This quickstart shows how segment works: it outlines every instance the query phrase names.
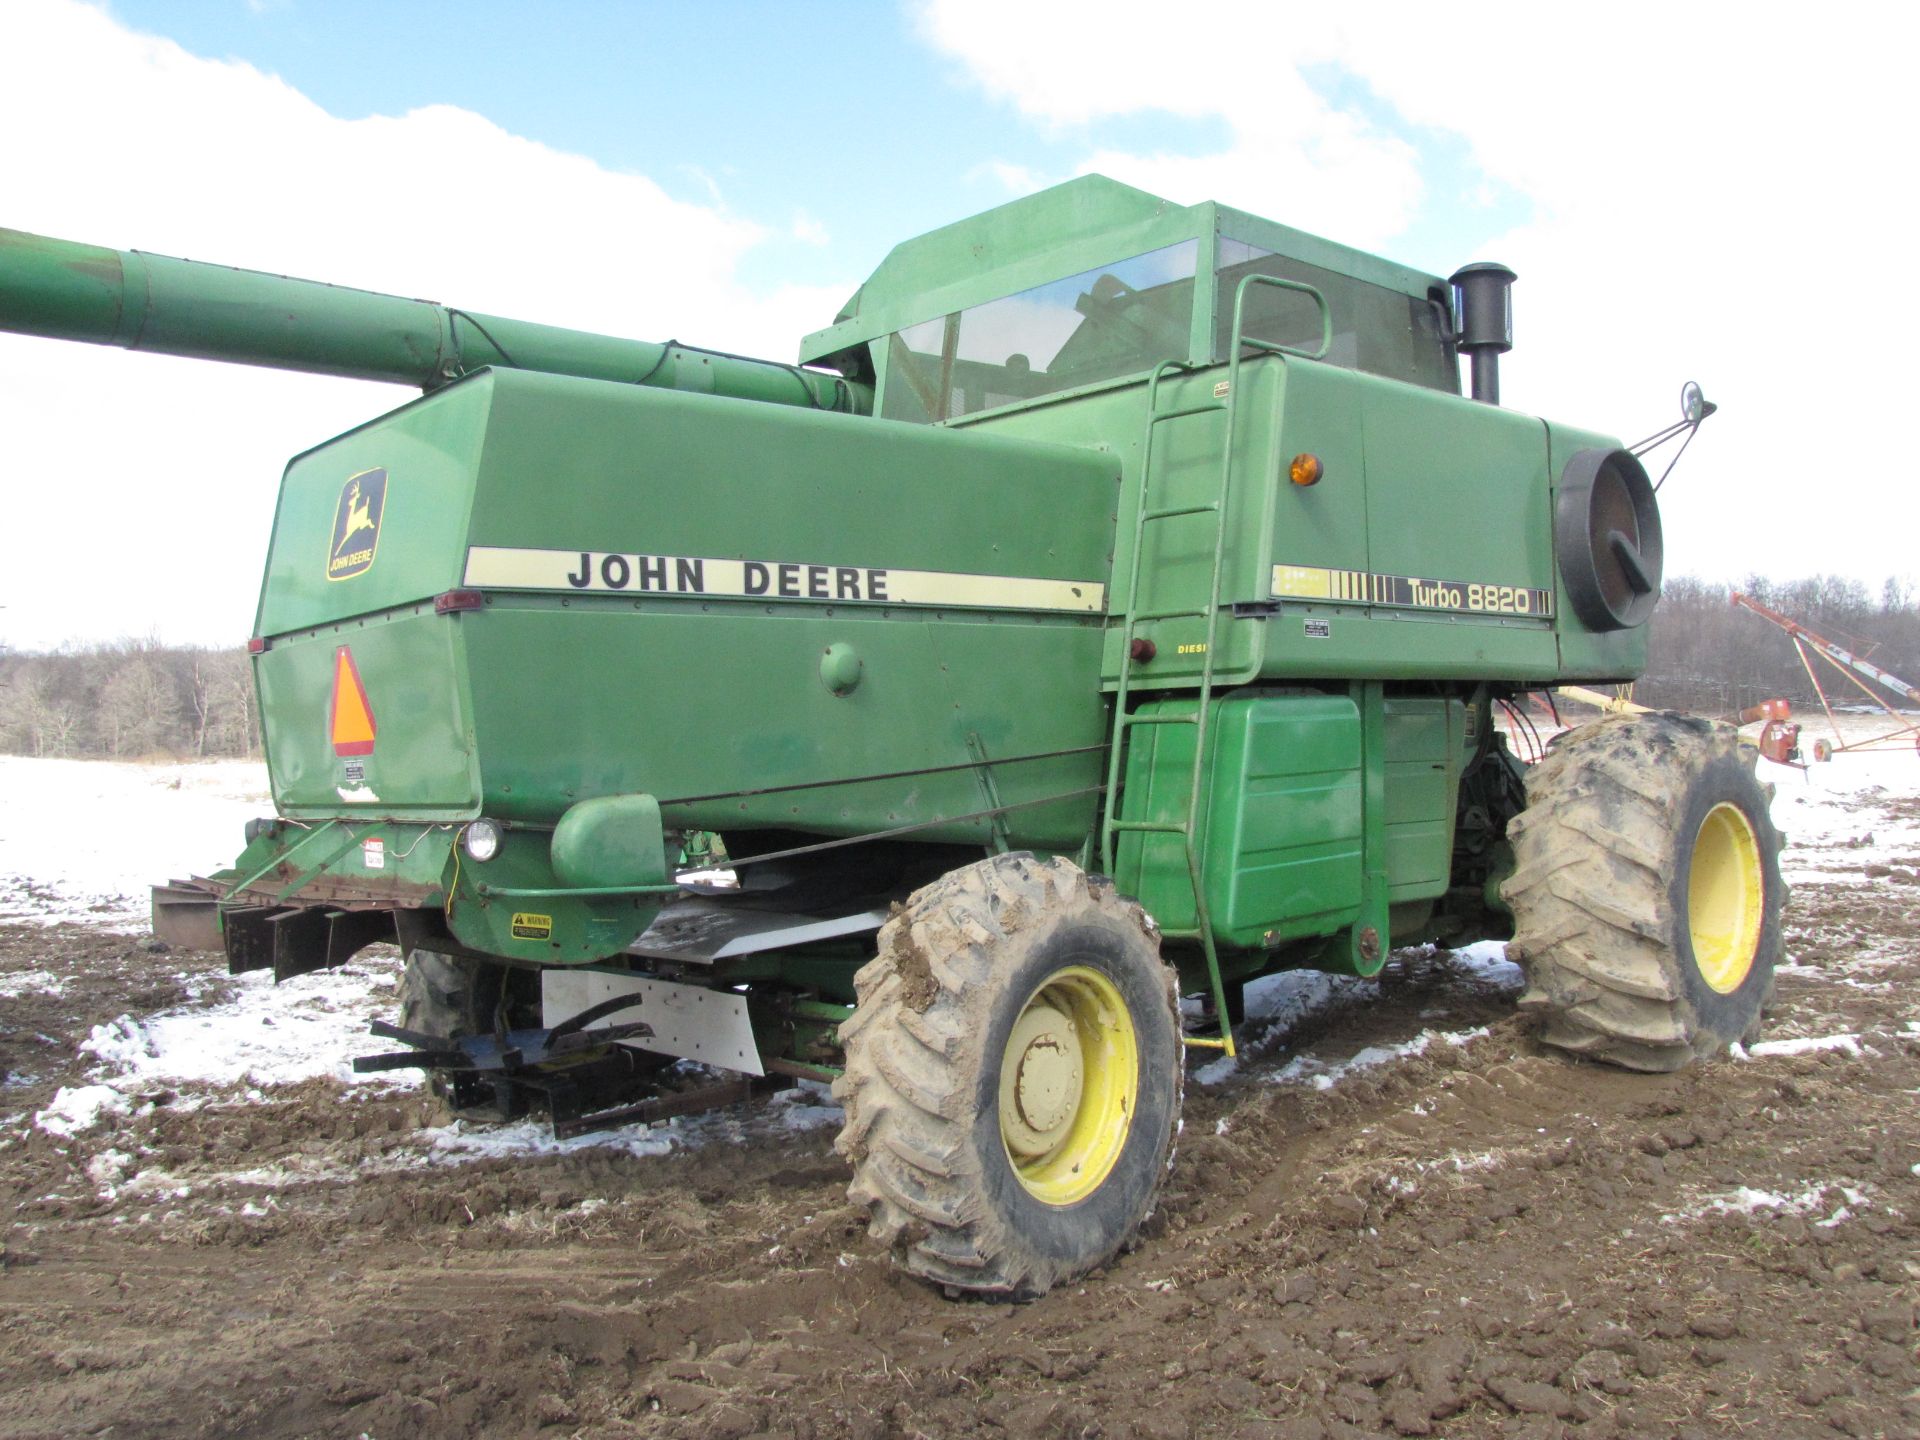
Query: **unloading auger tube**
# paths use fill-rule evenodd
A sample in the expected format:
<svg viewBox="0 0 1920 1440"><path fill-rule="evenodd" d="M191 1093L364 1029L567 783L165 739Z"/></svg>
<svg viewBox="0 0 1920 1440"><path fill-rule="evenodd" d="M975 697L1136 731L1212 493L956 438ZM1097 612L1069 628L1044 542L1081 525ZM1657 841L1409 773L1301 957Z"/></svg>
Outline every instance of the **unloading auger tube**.
<svg viewBox="0 0 1920 1440"><path fill-rule="evenodd" d="M476 313L443 304L136 251L119 251L0 228L0 331L303 372L412 385L428 391L481 367L508 367L860 414L871 413L871 390L838 375L667 342L636 341Z"/></svg>

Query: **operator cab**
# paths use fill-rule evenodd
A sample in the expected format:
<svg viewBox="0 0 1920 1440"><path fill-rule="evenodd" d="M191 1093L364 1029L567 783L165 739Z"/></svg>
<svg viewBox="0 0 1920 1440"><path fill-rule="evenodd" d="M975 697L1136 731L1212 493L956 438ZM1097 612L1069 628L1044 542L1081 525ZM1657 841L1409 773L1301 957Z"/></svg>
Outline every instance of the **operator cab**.
<svg viewBox="0 0 1920 1440"><path fill-rule="evenodd" d="M1448 287L1442 280L1214 203L1182 208L1100 176L1087 176L900 245L850 301L835 325L803 342L802 363L830 365L878 387L877 414L910 423L941 423L1140 378L1162 362L1223 363L1229 358L1237 302L1243 335L1314 356L1331 364L1457 395L1459 383ZM1275 277L1288 285L1242 284L1253 276Z"/></svg>

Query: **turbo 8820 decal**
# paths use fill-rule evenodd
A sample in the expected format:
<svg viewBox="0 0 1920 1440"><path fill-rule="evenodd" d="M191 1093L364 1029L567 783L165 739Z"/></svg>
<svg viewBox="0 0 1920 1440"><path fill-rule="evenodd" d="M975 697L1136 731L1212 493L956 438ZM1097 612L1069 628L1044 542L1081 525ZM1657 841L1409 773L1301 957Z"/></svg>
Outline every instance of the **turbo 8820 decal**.
<svg viewBox="0 0 1920 1440"><path fill-rule="evenodd" d="M1492 585L1470 584L1466 587L1465 608L1476 611L1522 615L1536 614L1532 601L1533 593L1527 588L1508 585Z"/></svg>

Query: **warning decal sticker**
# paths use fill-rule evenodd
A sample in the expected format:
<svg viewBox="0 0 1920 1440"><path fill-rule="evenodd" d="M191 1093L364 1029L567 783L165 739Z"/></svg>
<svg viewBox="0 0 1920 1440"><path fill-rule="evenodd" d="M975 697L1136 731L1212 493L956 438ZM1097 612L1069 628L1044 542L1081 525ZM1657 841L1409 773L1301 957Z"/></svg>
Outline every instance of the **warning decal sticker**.
<svg viewBox="0 0 1920 1440"><path fill-rule="evenodd" d="M345 580L363 573L374 564L387 488L387 471L383 468L357 473L346 482L338 504L326 566L326 574L329 581Z"/></svg>

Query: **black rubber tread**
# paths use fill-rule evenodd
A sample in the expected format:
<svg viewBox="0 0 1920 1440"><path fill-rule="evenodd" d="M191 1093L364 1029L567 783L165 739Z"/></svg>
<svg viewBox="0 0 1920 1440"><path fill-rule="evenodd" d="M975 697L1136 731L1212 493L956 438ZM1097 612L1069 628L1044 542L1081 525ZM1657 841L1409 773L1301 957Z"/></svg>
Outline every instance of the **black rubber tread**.
<svg viewBox="0 0 1920 1440"><path fill-rule="evenodd" d="M538 977L533 973L469 958L417 948L408 954L400 988L400 1027L439 1037L453 1038L493 1032L503 991L509 991L508 1026L515 1027L538 1023Z"/></svg>
<svg viewBox="0 0 1920 1440"><path fill-rule="evenodd" d="M1540 1013L1542 1042L1576 1054L1641 1071L1672 1071L1758 1033L1781 948L1785 889L1777 863L1782 841L1767 812L1772 790L1754 777L1756 754L1729 725L1667 712L1605 718L1561 734L1527 777L1528 808L1507 827L1517 865L1500 890L1514 912L1516 934L1507 951L1525 970L1529 984L1519 1004ZM1735 803L1746 816L1759 843L1764 891L1762 927L1754 964L1742 985L1728 995L1711 990L1694 963L1686 902L1694 838L1704 815L1718 803Z"/></svg>
<svg viewBox="0 0 1920 1440"><path fill-rule="evenodd" d="M847 1114L835 1146L855 1167L848 1195L869 1212L870 1234L891 1248L904 1270L951 1290L1027 1298L1097 1268L1131 1242L1150 1213L1172 1160L1184 1072L1175 971L1158 960L1158 935L1138 906L1068 861L1019 853L999 856L955 871L912 895L880 931L878 956L856 974L857 1009L840 1029L846 1068L833 1087ZM1007 1029L1046 973L1082 962L1097 964L1116 982L1132 1014L1142 1059L1134 1124L1112 1173L1097 1191L1071 1207L1044 1206L1021 1187L1001 1142L995 1093Z"/></svg>

